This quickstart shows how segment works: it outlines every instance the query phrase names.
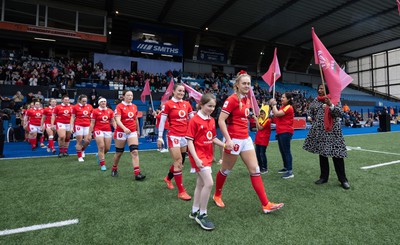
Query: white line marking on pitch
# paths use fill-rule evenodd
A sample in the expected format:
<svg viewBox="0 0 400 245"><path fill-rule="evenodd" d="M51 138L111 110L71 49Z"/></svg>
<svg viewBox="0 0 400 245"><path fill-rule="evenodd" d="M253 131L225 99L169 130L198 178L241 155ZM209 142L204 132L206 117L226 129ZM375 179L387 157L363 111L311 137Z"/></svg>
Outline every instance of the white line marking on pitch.
<svg viewBox="0 0 400 245"><path fill-rule="evenodd" d="M0 231L0 236L10 235L12 234L21 233L29 231L39 230L44 229L56 227L60 227L70 225L79 223L79 219L71 219L73 220L69 220L52 223L36 225L14 229Z"/></svg>
<svg viewBox="0 0 400 245"><path fill-rule="evenodd" d="M373 165L362 167L360 168L365 170L368 169L375 168L383 166L391 165L393 164L400 163L400 160L396 160L398 161L395 161L384 163Z"/></svg>
<svg viewBox="0 0 400 245"><path fill-rule="evenodd" d="M378 153L385 154L396 155L400 156L400 154L399 153L395 153L387 152L379 151L369 150L363 149L360 147L353 147L347 146L347 148L346 146L347 150L357 150L369 152Z"/></svg>

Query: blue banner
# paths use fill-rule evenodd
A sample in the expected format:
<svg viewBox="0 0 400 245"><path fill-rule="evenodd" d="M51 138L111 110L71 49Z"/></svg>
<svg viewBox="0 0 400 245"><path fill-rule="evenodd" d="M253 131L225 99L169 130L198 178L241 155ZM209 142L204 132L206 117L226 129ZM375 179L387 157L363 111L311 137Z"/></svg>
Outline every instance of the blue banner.
<svg viewBox="0 0 400 245"><path fill-rule="evenodd" d="M131 50L137 52L155 53L157 54L177 56L183 56L183 35L182 31L171 29L164 28L159 26L136 23L133 25L132 29Z"/></svg>
<svg viewBox="0 0 400 245"><path fill-rule="evenodd" d="M140 52L155 53L169 55L178 56L182 56L182 49L174 45L170 44L167 45L158 43L156 41L152 42L152 41L148 42L146 41L132 40L131 49L134 51Z"/></svg>
<svg viewBox="0 0 400 245"><path fill-rule="evenodd" d="M197 59L202 61L206 61L212 63L227 63L227 53L224 49L211 47L204 46L200 46L198 50L198 55Z"/></svg>

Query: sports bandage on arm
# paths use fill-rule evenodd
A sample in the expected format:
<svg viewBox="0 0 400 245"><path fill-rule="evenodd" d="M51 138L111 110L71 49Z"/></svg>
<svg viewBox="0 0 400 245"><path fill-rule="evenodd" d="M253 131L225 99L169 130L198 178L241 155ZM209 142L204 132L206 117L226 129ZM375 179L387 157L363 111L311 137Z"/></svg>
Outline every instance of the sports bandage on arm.
<svg viewBox="0 0 400 245"><path fill-rule="evenodd" d="M162 139L165 124L167 117L166 115L161 115L160 122L158 130L158 135L159 139L161 137Z"/></svg>

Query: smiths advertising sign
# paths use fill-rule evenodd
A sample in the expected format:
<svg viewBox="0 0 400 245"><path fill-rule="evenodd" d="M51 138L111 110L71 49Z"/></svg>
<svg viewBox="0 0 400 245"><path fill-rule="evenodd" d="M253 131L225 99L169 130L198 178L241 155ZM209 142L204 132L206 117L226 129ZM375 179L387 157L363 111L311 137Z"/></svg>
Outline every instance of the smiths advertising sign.
<svg viewBox="0 0 400 245"><path fill-rule="evenodd" d="M178 47L169 43L170 44L162 44L149 42L143 41L139 41L135 40L137 41L132 41L132 50L134 51L141 52L154 53L170 55L177 56L182 56L182 50Z"/></svg>
<svg viewBox="0 0 400 245"><path fill-rule="evenodd" d="M133 51L140 52L162 54L167 55L180 56L184 56L182 51L183 47L183 43L182 32L170 29L160 28L156 26L138 24L133 27L132 31L132 35L131 48Z"/></svg>

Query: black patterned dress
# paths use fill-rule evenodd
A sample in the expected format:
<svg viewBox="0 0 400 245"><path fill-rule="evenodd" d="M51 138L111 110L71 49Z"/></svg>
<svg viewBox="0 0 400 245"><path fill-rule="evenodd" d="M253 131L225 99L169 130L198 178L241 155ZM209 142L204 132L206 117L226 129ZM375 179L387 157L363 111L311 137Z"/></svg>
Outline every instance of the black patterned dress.
<svg viewBox="0 0 400 245"><path fill-rule="evenodd" d="M334 108L331 112L333 119L333 127L331 131L327 132L324 127L324 110L323 103L315 99L310 105L307 114L309 116L312 118L312 126L305 140L303 147L304 150L327 157L343 158L347 157L347 152L345 143L341 128L340 122L341 112L341 108L340 101Z"/></svg>

